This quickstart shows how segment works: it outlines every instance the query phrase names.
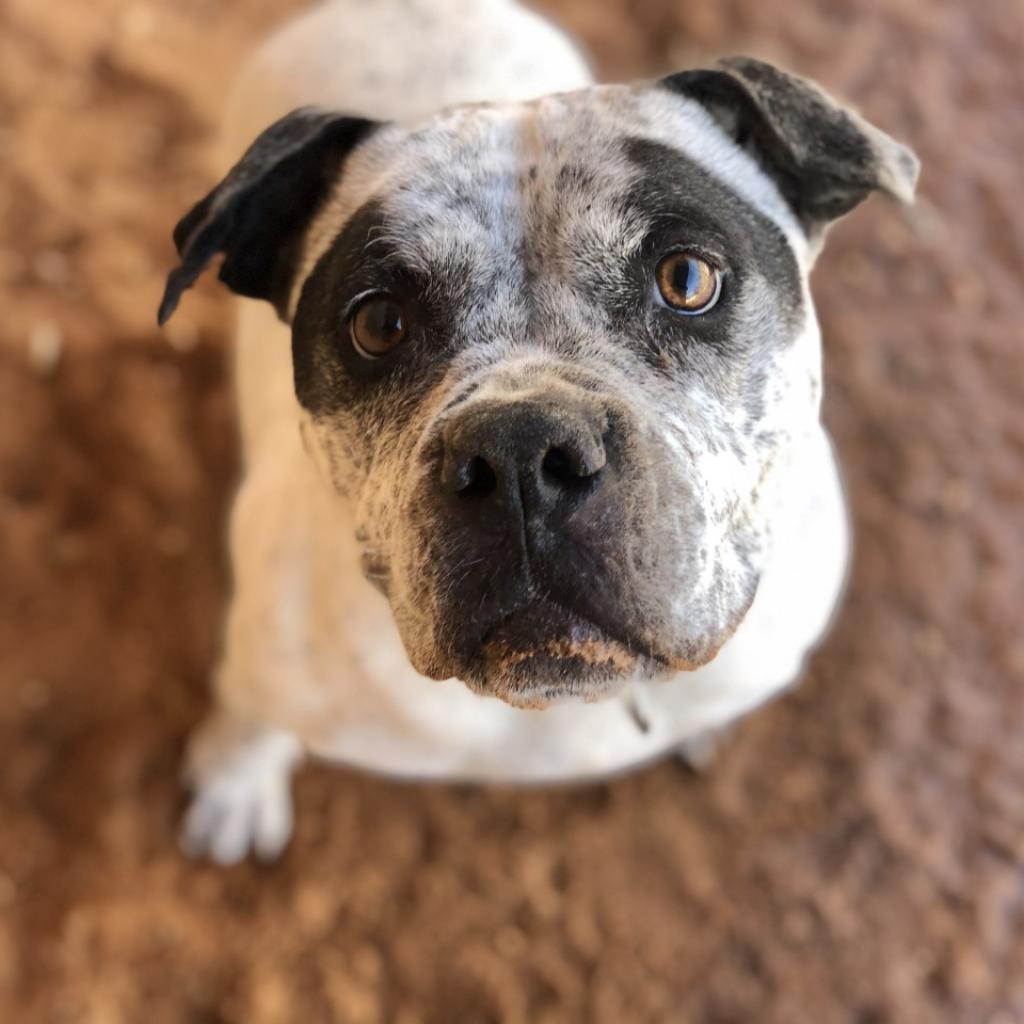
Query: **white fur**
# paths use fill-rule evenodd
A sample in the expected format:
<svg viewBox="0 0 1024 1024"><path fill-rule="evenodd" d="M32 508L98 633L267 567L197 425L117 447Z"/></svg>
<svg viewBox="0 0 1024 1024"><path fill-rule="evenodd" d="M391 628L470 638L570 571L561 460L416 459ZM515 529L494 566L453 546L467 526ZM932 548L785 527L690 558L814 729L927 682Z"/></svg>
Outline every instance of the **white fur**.
<svg viewBox="0 0 1024 1024"><path fill-rule="evenodd" d="M239 304L237 379L246 472L233 514L231 547L236 576L223 659L217 678L218 715L196 741L190 778L198 793L185 825L188 850L232 862L252 847L269 856L282 847L291 825L288 778L301 750L377 771L414 777L540 781L601 776L637 765L729 722L797 678L807 652L823 633L841 590L847 556L847 524L835 463L823 429L799 430L791 462L774 475L783 492L759 591L743 623L710 664L666 683L640 684L616 698L593 704L560 703L543 710L521 710L471 691L459 681L430 682L410 667L387 602L361 576L355 530L330 492L300 436L301 412L292 389L289 332L267 305ZM361 114L412 121L453 102L520 99L588 85L587 67L568 41L545 22L506 0L422 0L418 2L334 0L281 30L252 61L230 105L225 146L232 159L273 119L299 104L316 103ZM700 108L687 102L685 117L702 144L672 139L781 225L803 259L805 246L773 186L736 147L704 145L717 130ZM814 389L820 384L820 344L811 312L790 358L800 360ZM640 109L623 91L623 117L635 117ZM638 729L632 705L640 706L650 728ZM324 229L324 239L347 213L339 209ZM734 466L709 463L702 471L729 473ZM647 106L652 137L663 131ZM379 175L379 164L354 174Z"/></svg>

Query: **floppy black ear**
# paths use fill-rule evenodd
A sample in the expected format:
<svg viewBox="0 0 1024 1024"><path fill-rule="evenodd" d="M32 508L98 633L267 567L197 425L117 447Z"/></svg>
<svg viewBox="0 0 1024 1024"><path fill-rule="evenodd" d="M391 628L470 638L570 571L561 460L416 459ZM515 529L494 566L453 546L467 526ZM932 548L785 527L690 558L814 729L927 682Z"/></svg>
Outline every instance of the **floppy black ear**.
<svg viewBox="0 0 1024 1024"><path fill-rule="evenodd" d="M192 285L218 251L226 254L218 277L236 293L272 302L283 320L304 233L329 191L351 149L375 128L378 123L309 107L294 111L264 130L219 185L180 220L172 234L182 263L169 274L157 319L162 326L173 313L183 292Z"/></svg>
<svg viewBox="0 0 1024 1024"><path fill-rule="evenodd" d="M738 143L752 153L775 182L810 236L818 233L828 222L848 212L876 189L909 203L912 199L920 165L914 154L853 112L842 107L812 83L750 57L735 57L720 61L716 68L684 71L661 80L665 87L701 102Z"/></svg>

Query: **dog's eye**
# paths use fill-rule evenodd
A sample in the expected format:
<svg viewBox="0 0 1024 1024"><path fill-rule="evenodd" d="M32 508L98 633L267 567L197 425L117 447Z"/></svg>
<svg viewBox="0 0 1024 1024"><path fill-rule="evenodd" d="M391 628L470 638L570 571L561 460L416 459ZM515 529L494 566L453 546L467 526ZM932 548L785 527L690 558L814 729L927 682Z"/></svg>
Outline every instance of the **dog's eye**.
<svg viewBox="0 0 1024 1024"><path fill-rule="evenodd" d="M668 255L661 260L656 269L656 281L661 298L673 310L690 315L704 313L711 309L717 302L721 291L721 276L718 270L694 253L677 252Z"/></svg>
<svg viewBox="0 0 1024 1024"><path fill-rule="evenodd" d="M369 297L359 304L350 320L350 331L354 347L364 358L373 359L385 355L405 340L408 332L408 317L402 304L392 296L379 294Z"/></svg>

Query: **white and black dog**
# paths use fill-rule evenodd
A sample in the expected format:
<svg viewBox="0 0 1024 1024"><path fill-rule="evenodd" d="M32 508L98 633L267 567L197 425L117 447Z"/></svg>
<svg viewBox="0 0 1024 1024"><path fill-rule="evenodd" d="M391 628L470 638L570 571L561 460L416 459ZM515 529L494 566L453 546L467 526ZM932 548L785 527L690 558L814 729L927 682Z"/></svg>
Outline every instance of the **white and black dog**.
<svg viewBox="0 0 1024 1024"><path fill-rule="evenodd" d="M849 546L844 504L830 444L820 422L820 336L806 280L828 223L878 189L909 201L918 171L914 155L803 80L743 57L634 85L594 85L579 52L549 24L509 0L333 0L277 33L247 68L230 106L226 145L238 163L175 229L182 264L169 276L160 322L216 254L224 255L219 277L248 301L239 308L237 374L246 470L231 524L235 581L214 714L194 738L188 763L194 798L185 823L185 848L223 862L279 852L291 833L290 774L304 751L378 771L428 778L541 781L603 776L698 741L792 682L827 625L844 581Z"/></svg>

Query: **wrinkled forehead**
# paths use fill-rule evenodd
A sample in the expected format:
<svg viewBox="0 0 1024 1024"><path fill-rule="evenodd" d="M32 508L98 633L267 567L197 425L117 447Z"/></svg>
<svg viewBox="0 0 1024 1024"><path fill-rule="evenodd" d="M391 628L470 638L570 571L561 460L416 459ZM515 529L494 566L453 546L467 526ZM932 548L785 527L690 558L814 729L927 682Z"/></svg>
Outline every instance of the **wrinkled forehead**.
<svg viewBox="0 0 1024 1024"><path fill-rule="evenodd" d="M589 231L605 236L594 240L614 249L638 246L658 199L657 191L637 187L657 173L672 173L658 154L673 154L688 165L691 181L698 175L714 186L717 202L701 190L704 216L727 220L739 205L749 207L778 226L801 265L806 252L805 236L772 182L746 153L733 143L699 103L654 86L599 86L576 92L549 96L527 103L478 105L454 108L413 126L388 125L373 135L349 160L331 198L307 239L307 273L349 217L370 200L378 204L390 226L408 233L409 248L424 243L437 254L439 246L465 246L480 238L516 249L525 235L558 234L557 226L585 222ZM643 160L637 158L645 142L650 145Z"/></svg>

